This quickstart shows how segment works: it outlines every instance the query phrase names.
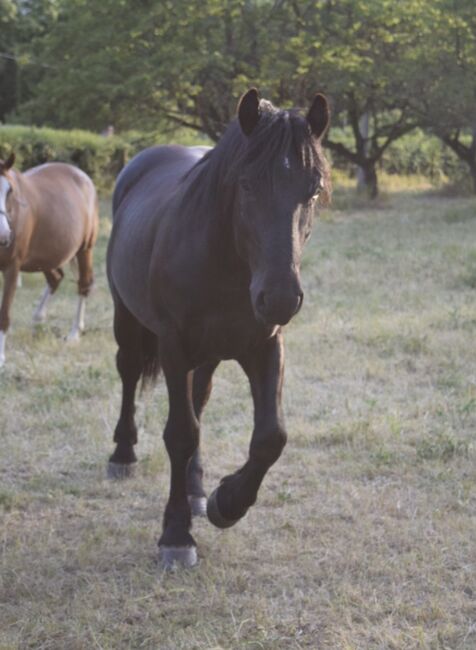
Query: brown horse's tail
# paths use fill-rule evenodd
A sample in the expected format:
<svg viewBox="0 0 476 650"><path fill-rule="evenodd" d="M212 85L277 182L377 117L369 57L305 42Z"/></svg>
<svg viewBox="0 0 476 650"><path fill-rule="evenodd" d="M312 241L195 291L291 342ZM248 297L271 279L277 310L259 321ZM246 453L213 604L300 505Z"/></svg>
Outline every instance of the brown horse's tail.
<svg viewBox="0 0 476 650"><path fill-rule="evenodd" d="M148 329L144 328L143 327L141 339L142 365L142 370L141 375L142 379L141 384L141 391L155 383L160 373L161 368L160 364L159 343L158 337Z"/></svg>

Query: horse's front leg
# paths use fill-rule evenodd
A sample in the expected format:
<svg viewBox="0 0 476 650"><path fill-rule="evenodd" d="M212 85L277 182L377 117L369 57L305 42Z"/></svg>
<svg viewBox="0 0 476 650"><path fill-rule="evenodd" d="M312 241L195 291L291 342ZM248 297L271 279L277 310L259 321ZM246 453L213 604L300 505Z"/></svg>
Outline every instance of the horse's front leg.
<svg viewBox="0 0 476 650"><path fill-rule="evenodd" d="M4 283L2 301L0 309L0 367L4 365L5 361L5 346L6 336L10 323L10 311L17 285L17 281L19 273L19 268L17 264L13 264L4 271Z"/></svg>
<svg viewBox="0 0 476 650"><path fill-rule="evenodd" d="M192 394L193 373L189 368L177 333L170 328L160 334L161 363L166 381L169 398L169 413L163 437L171 464L171 476L169 497L164 516L162 536L159 541L159 558L164 568L169 568L175 563L192 567L197 561L196 543L190 533L191 523L191 509L187 493L187 468L192 457L198 448L199 438L199 424L193 407Z"/></svg>
<svg viewBox="0 0 476 650"><path fill-rule="evenodd" d="M208 499L207 514L211 522L221 528L226 528L237 522L256 501L258 490L267 471L279 457L286 442L286 436L281 405L281 397L284 367L284 350L281 332L268 340L258 348L253 350L239 361L249 378L254 404L254 429L249 450L249 459L241 469L234 474L224 478L219 486Z"/></svg>

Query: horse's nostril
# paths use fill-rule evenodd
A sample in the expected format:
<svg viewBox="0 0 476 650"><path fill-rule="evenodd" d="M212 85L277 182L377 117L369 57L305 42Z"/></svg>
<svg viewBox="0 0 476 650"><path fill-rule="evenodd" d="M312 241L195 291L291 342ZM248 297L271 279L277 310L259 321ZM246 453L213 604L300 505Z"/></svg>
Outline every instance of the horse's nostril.
<svg viewBox="0 0 476 650"><path fill-rule="evenodd" d="M298 302L296 310L296 313L298 313L302 307L304 295L303 291L300 291L298 294Z"/></svg>
<svg viewBox="0 0 476 650"><path fill-rule="evenodd" d="M260 291L257 297L256 302L256 307L259 313L263 313L264 312L266 308L266 304L265 293L264 291Z"/></svg>

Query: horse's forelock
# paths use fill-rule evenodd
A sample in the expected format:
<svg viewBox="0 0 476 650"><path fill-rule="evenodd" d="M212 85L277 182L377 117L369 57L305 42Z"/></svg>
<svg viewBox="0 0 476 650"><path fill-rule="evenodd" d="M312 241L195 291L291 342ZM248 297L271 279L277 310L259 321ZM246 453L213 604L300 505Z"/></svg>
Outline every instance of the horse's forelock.
<svg viewBox="0 0 476 650"><path fill-rule="evenodd" d="M324 190L322 194L330 194L330 179L329 166L323 153L321 145L312 135L308 121L298 109L284 110L276 109L269 101L261 100L262 115L259 123L249 138L249 145L240 157L235 160L235 168L243 167L252 177L273 180L282 168L283 160L288 160L291 154L295 155L303 171L310 171L317 170L323 181Z"/></svg>

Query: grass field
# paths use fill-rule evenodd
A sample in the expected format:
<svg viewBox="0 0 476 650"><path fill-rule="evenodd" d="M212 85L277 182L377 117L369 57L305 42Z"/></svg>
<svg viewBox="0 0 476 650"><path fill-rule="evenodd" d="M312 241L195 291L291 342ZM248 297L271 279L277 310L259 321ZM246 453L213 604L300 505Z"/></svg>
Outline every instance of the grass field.
<svg viewBox="0 0 476 650"><path fill-rule="evenodd" d="M138 477L116 484L105 480L106 462L118 413L120 386L115 370L110 301L105 280L104 257L109 224L106 201L96 259L97 284L87 311L87 332L77 347L64 344L76 304L71 273L53 301L47 327L33 335L29 320L43 286L42 277L25 275L13 308L13 328L7 342L7 363L0 375L0 649L183 649L450 650L476 648L476 200L445 198L427 191L404 191L402 183L371 207L364 201L356 208L345 191L337 191L333 208L318 221L303 264L305 307L286 331L287 355L285 398L289 444L263 484L256 507L234 528L219 532L204 520L195 521L194 534L199 544L200 565L194 570L163 574L156 565L156 545L168 488L168 462L161 438L167 407L163 382L140 398L137 417L140 430ZM244 461L251 430L251 403L245 378L234 363L220 365L202 427L207 490Z"/></svg>

